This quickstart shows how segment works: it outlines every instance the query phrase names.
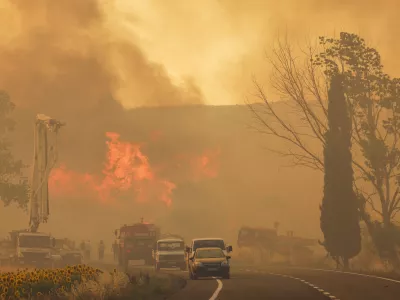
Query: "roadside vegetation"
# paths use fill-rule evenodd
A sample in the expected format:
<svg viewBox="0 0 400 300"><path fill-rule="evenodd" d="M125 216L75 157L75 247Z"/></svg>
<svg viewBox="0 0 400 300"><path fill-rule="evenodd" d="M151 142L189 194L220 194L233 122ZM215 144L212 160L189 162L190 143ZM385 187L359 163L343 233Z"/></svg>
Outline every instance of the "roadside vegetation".
<svg viewBox="0 0 400 300"><path fill-rule="evenodd" d="M129 299L163 299L183 287L184 283L180 278L176 278L169 276L151 276L148 274L140 273L136 275L130 275L115 269L111 272L105 272L99 269L84 265L77 265L59 269L36 269L30 270L26 269L0 273L0 299Z"/></svg>

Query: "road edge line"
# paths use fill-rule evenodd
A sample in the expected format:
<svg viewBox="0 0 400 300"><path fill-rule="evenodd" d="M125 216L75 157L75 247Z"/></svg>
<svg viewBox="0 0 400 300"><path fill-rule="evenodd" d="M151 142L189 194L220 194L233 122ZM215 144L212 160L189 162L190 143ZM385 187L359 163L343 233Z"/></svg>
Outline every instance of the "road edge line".
<svg viewBox="0 0 400 300"><path fill-rule="evenodd" d="M350 272L335 270L326 269L310 268L299 267L283 266L268 266L266 267L262 267L262 270L266 271L267 270L272 268L279 269L296 269L301 270L318 271L335 273L352 275L364 277L369 278L373 278L391 282L395 283L400 284L400 280L390 279L392 278L378 276L354 272ZM253 268L257 266L252 266L249 268Z"/></svg>
<svg viewBox="0 0 400 300"><path fill-rule="evenodd" d="M393 279L389 278L366 274L353 272L349 272L336 270L320 269L312 268L291 267L287 267L285 268L293 269L306 270L317 271L328 272L345 274L354 275L363 277L379 279L396 283L400 284L400 281L398 280Z"/></svg>
<svg viewBox="0 0 400 300"><path fill-rule="evenodd" d="M323 289L322 289L315 285L298 277L290 276L285 275L276 273L267 273L274 276L277 276L284 277L299 281L300 282L316 290L322 294L324 296L332 300L339 300L339 299Z"/></svg>

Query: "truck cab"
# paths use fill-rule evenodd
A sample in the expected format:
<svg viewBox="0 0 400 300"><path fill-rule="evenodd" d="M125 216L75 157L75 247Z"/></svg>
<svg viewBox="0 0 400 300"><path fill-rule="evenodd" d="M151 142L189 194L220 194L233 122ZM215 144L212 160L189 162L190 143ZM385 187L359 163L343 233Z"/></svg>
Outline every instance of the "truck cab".
<svg viewBox="0 0 400 300"><path fill-rule="evenodd" d="M156 242L155 247L153 251L153 256L155 263L155 268L158 272L161 268L179 268L182 270L186 270L185 251L184 241L181 239L175 238L170 238L166 239L161 239Z"/></svg>
<svg viewBox="0 0 400 300"><path fill-rule="evenodd" d="M40 267L47 267L49 268L53 266L54 261L52 253L55 245L55 239L52 239L50 235L45 233L19 232L11 232L11 240L13 243L15 248L15 252L12 256L13 262L18 265L32 265Z"/></svg>
<svg viewBox="0 0 400 300"><path fill-rule="evenodd" d="M186 248L187 258L188 260L194 255L195 251L199 248L219 248L223 251L225 255L229 255L227 254L233 251L232 246L228 245L226 245L225 241L221 238L195 238L197 239L193 239L190 248L188 245Z"/></svg>

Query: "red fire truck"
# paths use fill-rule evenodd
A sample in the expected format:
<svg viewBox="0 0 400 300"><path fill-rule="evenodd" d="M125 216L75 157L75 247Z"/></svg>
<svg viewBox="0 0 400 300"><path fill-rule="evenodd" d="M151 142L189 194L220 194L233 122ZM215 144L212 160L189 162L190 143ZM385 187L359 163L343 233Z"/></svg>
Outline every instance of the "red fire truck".
<svg viewBox="0 0 400 300"><path fill-rule="evenodd" d="M152 254L152 252L160 235L160 229L154 224L145 223L142 218L140 223L129 225L126 224L115 230L116 242L118 246L116 250L119 264L121 266L127 267L130 260L144 260L146 265L154 265Z"/></svg>

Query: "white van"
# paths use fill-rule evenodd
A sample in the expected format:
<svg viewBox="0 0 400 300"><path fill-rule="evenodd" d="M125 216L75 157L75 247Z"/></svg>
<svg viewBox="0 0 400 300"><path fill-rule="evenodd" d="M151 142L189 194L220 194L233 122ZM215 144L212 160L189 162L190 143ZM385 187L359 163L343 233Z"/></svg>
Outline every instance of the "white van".
<svg viewBox="0 0 400 300"><path fill-rule="evenodd" d="M184 241L181 239L175 239L169 238L171 239L162 239L157 241L155 248L153 251L153 257L155 262L155 266L156 272L162 268L171 268L176 267L182 269L180 270L185 270L186 268L185 252Z"/></svg>

